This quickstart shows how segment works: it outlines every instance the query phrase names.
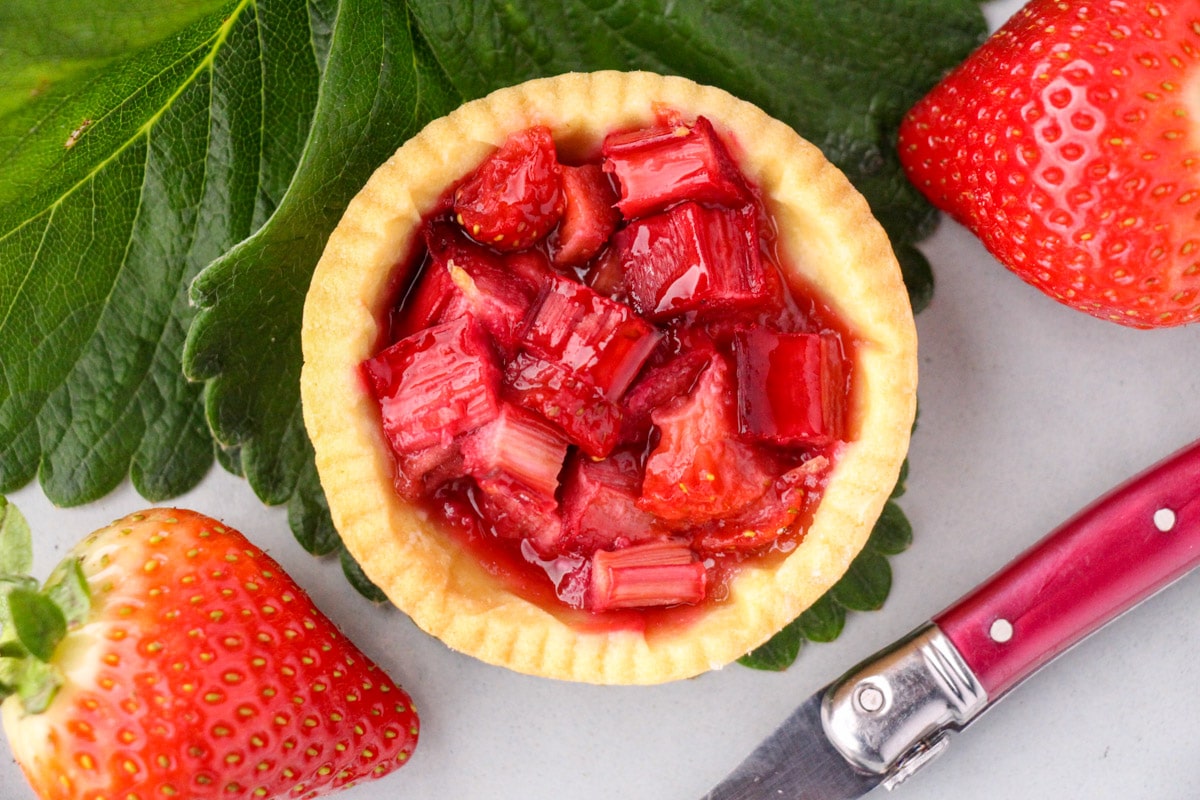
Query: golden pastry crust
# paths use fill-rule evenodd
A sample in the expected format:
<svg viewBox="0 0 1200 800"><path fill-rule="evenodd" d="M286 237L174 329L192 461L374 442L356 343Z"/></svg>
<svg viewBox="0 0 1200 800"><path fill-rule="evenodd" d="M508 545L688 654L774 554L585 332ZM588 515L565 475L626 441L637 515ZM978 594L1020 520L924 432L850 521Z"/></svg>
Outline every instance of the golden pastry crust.
<svg viewBox="0 0 1200 800"><path fill-rule="evenodd" d="M910 305L890 243L862 197L817 148L756 107L718 89L650 73L597 72L537 80L495 92L429 124L380 167L349 206L316 269L304 310L302 394L305 420L334 523L366 574L418 625L456 650L523 673L594 683L650 684L688 677L723 666L764 642L827 591L861 550L894 484L907 450L916 401L916 336ZM511 133L539 123L549 126L562 153L594 153L607 132L651 124L663 108L712 120L778 224L782 267L793 272L836 312L855 341L851 442L843 449L802 544L782 560L745 565L732 581L728 599L709 604L686 621L645 632L578 626L578 612L540 607L511 592L393 489L393 462L381 428L379 410L359 372L359 364L376 352L393 293L396 267L408 258L422 216L430 211L447 187L468 174Z"/></svg>

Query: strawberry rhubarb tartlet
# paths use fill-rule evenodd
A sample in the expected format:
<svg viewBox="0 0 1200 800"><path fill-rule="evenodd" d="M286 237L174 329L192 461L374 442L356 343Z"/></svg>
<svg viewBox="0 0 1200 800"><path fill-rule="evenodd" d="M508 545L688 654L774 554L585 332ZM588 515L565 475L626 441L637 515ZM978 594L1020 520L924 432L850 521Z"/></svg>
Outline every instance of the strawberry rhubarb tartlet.
<svg viewBox="0 0 1200 800"><path fill-rule="evenodd" d="M888 238L844 176L792 129L721 90L647 72L562 75L503 89L431 123L380 167L349 207L317 267L304 311L304 414L333 521L365 573L417 624L455 649L525 673L597 683L652 683L687 677L724 665L765 641L830 589L860 551L897 479L915 412L916 346L911 309Z"/></svg>

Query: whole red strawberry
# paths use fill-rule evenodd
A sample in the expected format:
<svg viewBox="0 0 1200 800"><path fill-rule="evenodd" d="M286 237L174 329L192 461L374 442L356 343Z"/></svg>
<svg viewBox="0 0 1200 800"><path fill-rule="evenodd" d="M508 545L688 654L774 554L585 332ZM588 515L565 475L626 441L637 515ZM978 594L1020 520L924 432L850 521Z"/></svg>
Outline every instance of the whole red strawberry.
<svg viewBox="0 0 1200 800"><path fill-rule="evenodd" d="M900 157L911 180L937 205L972 230L1001 262L1052 297L1095 316L1142 328L1185 324L1200 319L1200 127L1194 120L1200 109L1200 4L1192 0L1099 0L1095 2L1033 0L907 114L900 131Z"/></svg>
<svg viewBox="0 0 1200 800"><path fill-rule="evenodd" d="M15 511L0 502L2 517L0 573L0 618L4 623L0 677L4 727L16 759L42 800L210 800L214 798L309 798L390 772L408 760L418 737L418 720L409 697L335 628L281 568L237 532L192 511L157 509L126 517L88 536L69 555L40 590L31 579L14 576Z"/></svg>

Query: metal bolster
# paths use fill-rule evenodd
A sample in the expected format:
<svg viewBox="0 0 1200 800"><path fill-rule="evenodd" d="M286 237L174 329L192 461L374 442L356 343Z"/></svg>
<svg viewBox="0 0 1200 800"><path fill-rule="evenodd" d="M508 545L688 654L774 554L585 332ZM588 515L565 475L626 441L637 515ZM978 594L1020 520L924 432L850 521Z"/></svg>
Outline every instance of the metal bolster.
<svg viewBox="0 0 1200 800"><path fill-rule="evenodd" d="M934 624L929 624L864 662L829 687L822 702L822 721L830 741L854 766L868 773L885 776L883 784L890 789L942 752L948 742L947 729L960 729L987 705L986 692L952 643Z"/></svg>

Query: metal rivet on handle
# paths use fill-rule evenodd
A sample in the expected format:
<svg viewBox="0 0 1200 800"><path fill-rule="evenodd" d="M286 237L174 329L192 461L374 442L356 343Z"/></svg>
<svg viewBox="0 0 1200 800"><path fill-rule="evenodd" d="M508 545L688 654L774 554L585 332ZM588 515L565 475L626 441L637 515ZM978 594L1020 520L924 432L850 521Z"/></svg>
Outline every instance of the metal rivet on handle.
<svg viewBox="0 0 1200 800"><path fill-rule="evenodd" d="M989 630L989 636L994 642L1002 644L1011 640L1013 636L1014 630L1012 624L1007 620L1002 618L994 621Z"/></svg>
<svg viewBox="0 0 1200 800"><path fill-rule="evenodd" d="M863 711L870 713L874 713L880 711L884 706L886 702L886 697L882 689L877 686L870 683L864 683L858 687L855 697L856 702Z"/></svg>
<svg viewBox="0 0 1200 800"><path fill-rule="evenodd" d="M1176 521L1176 516L1174 510L1167 508L1161 508L1154 512L1153 518L1154 526L1161 532L1168 532L1174 528Z"/></svg>

